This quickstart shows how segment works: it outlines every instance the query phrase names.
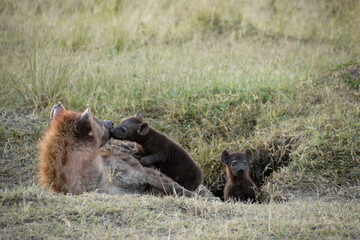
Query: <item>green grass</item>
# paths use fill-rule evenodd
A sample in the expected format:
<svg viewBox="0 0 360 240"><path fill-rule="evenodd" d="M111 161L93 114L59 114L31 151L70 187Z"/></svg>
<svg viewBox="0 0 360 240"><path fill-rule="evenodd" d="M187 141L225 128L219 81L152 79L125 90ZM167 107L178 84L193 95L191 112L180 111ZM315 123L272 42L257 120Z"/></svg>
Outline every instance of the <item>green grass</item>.
<svg viewBox="0 0 360 240"><path fill-rule="evenodd" d="M219 238L220 234L226 239L243 238L357 238L359 230L359 216L360 136L359 72L360 52L360 3L356 1L319 1L307 0L302 2L274 1L206 1L185 0L181 1L55 1L43 0L27 1L5 0L0 2L0 144L1 148L0 193L1 235L6 236L120 238L140 236L200 239ZM275 172L261 182L261 199L270 204L252 205L217 203L206 204L197 199L159 198L151 196L133 196L105 196L93 194L75 197L47 193L38 187L36 181L37 164L36 143L48 125L48 118L51 107L60 101L69 109L82 112L88 103L96 116L117 122L141 109L152 126L165 133L186 148L203 169L205 178L204 184L215 192L223 189L225 178L224 167L219 160L222 150L237 151L252 148L256 157L256 166L269 163ZM272 200L287 200L287 203L276 203Z"/></svg>

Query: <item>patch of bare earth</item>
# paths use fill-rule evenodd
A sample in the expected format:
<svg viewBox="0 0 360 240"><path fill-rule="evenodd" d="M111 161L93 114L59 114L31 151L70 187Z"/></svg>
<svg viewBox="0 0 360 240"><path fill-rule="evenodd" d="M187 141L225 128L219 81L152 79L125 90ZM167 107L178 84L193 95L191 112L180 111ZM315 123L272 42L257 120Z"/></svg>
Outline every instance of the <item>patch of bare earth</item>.
<svg viewBox="0 0 360 240"><path fill-rule="evenodd" d="M0 189L11 188L25 184L31 184L36 180L37 164L37 157L36 144L48 122L40 119L36 112L6 110L4 111L0 111L0 183Z"/></svg>

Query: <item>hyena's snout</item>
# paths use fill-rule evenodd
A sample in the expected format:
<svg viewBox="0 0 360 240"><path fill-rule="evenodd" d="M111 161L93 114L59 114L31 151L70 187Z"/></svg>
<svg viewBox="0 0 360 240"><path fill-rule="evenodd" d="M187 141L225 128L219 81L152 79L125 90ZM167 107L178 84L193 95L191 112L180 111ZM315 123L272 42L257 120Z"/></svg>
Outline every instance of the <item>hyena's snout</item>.
<svg viewBox="0 0 360 240"><path fill-rule="evenodd" d="M106 120L101 120L101 124L104 131L104 135L103 135L101 143L101 146L105 145L105 143L109 140L111 135L111 131L114 127L114 123L112 121Z"/></svg>
<svg viewBox="0 0 360 240"><path fill-rule="evenodd" d="M245 173L245 169L243 167L239 167L237 171L239 175L244 174Z"/></svg>
<svg viewBox="0 0 360 240"><path fill-rule="evenodd" d="M103 124L109 128L109 130L113 130L111 129L115 126L114 125L113 121L107 120L103 120L103 122L102 120Z"/></svg>
<svg viewBox="0 0 360 240"><path fill-rule="evenodd" d="M109 138L111 133L111 132L114 127L114 123L111 121L107 120L103 120L101 121L105 131L107 132L108 135L109 133Z"/></svg>

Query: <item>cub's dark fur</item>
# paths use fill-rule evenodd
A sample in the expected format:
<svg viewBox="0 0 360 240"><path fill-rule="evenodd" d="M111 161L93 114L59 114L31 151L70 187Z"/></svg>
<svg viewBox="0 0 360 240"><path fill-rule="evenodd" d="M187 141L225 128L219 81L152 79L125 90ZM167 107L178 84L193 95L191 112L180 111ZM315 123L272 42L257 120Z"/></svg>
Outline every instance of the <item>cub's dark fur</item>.
<svg viewBox="0 0 360 240"><path fill-rule="evenodd" d="M142 120L143 116L142 112L140 111L133 117L128 118L124 120L115 128L111 132L111 136L116 139L134 141L142 146L142 156L140 157L140 162L145 166L151 166L153 165L163 173L171 178L182 186L189 190L195 190L201 183L203 178L203 174L199 166L189 155L184 149L166 136L158 131L152 128Z"/></svg>
<svg viewBox="0 0 360 240"><path fill-rule="evenodd" d="M250 164L253 158L253 154L250 149L246 149L244 153L238 152L231 154L226 150L223 151L221 155L221 161L226 165L226 169L227 181L224 191L224 200L226 201L230 199L245 201L252 200L250 201L255 201L255 192L256 186L252 180L250 176Z"/></svg>

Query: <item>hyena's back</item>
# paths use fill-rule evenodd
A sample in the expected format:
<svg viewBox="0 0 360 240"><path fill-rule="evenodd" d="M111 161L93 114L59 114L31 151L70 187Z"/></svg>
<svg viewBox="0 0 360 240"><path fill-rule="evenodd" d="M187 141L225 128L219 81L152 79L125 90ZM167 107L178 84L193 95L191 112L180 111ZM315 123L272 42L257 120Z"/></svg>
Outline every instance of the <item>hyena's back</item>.
<svg viewBox="0 0 360 240"><path fill-rule="evenodd" d="M105 167L105 171L103 171L107 177L105 184L101 184L102 191L112 194L127 193L142 193L147 192L172 194L175 190L178 194L192 195L192 193L186 190L171 179L165 175L154 169L143 167L137 159L127 154L121 153L117 153L116 155L106 154L102 154L103 158L103 167Z"/></svg>

